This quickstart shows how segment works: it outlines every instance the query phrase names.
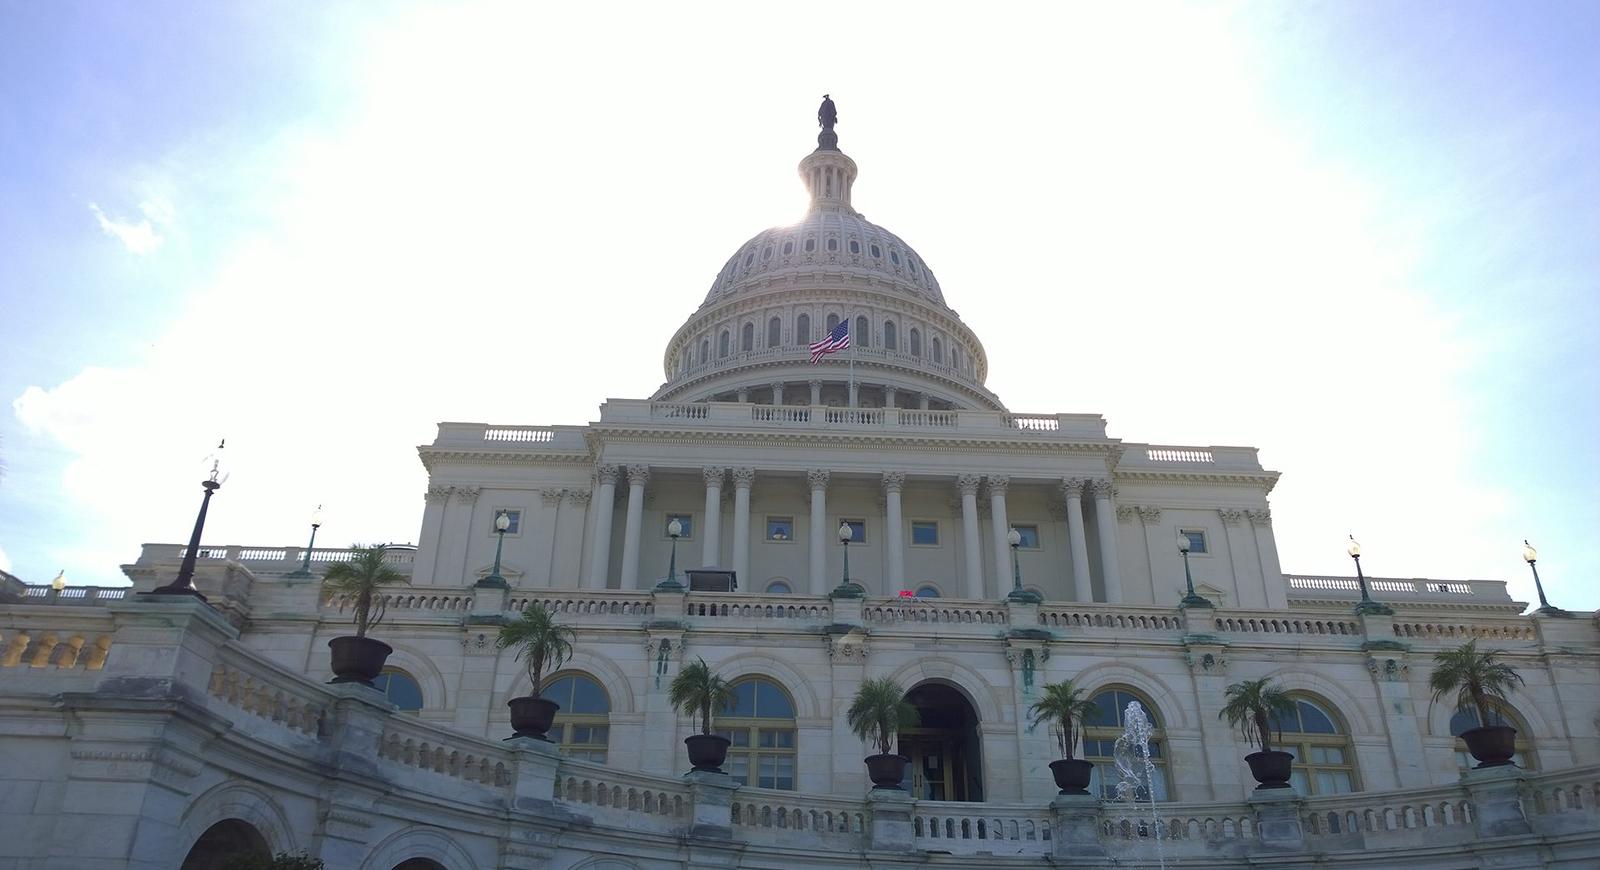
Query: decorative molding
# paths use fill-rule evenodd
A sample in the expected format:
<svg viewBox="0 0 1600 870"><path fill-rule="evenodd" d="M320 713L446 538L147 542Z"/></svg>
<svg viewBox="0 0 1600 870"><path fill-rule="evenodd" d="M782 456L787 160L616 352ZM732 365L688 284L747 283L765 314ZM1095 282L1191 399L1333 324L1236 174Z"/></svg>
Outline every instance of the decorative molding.
<svg viewBox="0 0 1600 870"><path fill-rule="evenodd" d="M1095 500L1104 499L1110 499L1113 493L1113 484L1111 480L1102 478L1090 481L1089 485L1092 489Z"/></svg>
<svg viewBox="0 0 1600 870"><path fill-rule="evenodd" d="M562 489L540 489L539 493L542 503L547 506L557 506L567 491Z"/></svg>
<svg viewBox="0 0 1600 870"><path fill-rule="evenodd" d="M643 464L631 464L626 466L627 479L630 487L634 485L647 486L650 472L650 466Z"/></svg>
<svg viewBox="0 0 1600 870"><path fill-rule="evenodd" d="M618 480L620 472L620 467L613 464L600 464L595 467L595 477L600 485L615 485Z"/></svg>
<svg viewBox="0 0 1600 870"><path fill-rule="evenodd" d="M1368 656L1365 661L1369 672L1382 681L1387 682L1402 682L1409 673L1409 665L1402 658L1389 658L1379 659L1378 657Z"/></svg>
<svg viewBox="0 0 1600 870"><path fill-rule="evenodd" d="M959 496L972 495L977 496L980 490L982 479L980 475L974 474L959 474L955 479L955 486Z"/></svg>
<svg viewBox="0 0 1600 870"><path fill-rule="evenodd" d="M1004 475L989 475L986 479L989 494L992 500L996 496L1004 498L1008 489L1010 478Z"/></svg>
<svg viewBox="0 0 1600 870"><path fill-rule="evenodd" d="M748 488L752 487L756 476L756 470L752 467L736 467L732 469L732 478L736 488Z"/></svg>
<svg viewBox="0 0 1600 870"><path fill-rule="evenodd" d="M1150 526L1159 524L1161 517L1161 508L1154 506L1135 506L1138 514L1145 525Z"/></svg>
<svg viewBox="0 0 1600 870"><path fill-rule="evenodd" d="M905 476L904 472L898 471L889 471L882 474L881 484L885 493L898 493L903 491L905 483Z"/></svg>
<svg viewBox="0 0 1600 870"><path fill-rule="evenodd" d="M722 487L726 474L726 468L718 466L707 466L702 468L702 473L704 482L707 487Z"/></svg>
<svg viewBox="0 0 1600 870"><path fill-rule="evenodd" d="M452 493L456 502L460 504L474 504L480 494L481 488L476 486L464 486L462 487L452 487Z"/></svg>
<svg viewBox="0 0 1600 870"><path fill-rule="evenodd" d="M853 630L844 634L825 636L824 643L830 660L848 663L864 663L868 653L867 635L859 630Z"/></svg>
<svg viewBox="0 0 1600 870"><path fill-rule="evenodd" d="M494 640L487 631L473 631L470 627L463 634L460 641L463 652L472 655L494 655L498 653L498 648Z"/></svg>
<svg viewBox="0 0 1600 870"><path fill-rule="evenodd" d="M453 488L445 485L430 485L425 493L425 501L430 504L435 504L445 502Z"/></svg>
<svg viewBox="0 0 1600 870"><path fill-rule="evenodd" d="M1252 526L1261 527L1271 527L1271 514L1270 509L1266 508L1260 509L1248 509L1244 511L1245 516L1248 518Z"/></svg>
<svg viewBox="0 0 1600 870"><path fill-rule="evenodd" d="M587 490L571 489L562 491L565 497L577 505L588 505L593 497L593 493Z"/></svg>
<svg viewBox="0 0 1600 870"><path fill-rule="evenodd" d="M1227 674L1229 663L1224 650L1220 649L1214 652L1186 649L1184 655L1185 662L1192 673L1208 673Z"/></svg>
<svg viewBox="0 0 1600 870"><path fill-rule="evenodd" d="M812 492L819 491L825 491L828 487L831 476L830 471L826 469L812 469L807 471L808 490Z"/></svg>
<svg viewBox="0 0 1600 870"><path fill-rule="evenodd" d="M1237 509L1219 509L1218 513L1226 526L1238 526L1244 518L1244 511Z"/></svg>
<svg viewBox="0 0 1600 870"><path fill-rule="evenodd" d="M1060 485L1061 491L1065 499L1081 498L1087 482L1084 478L1062 478Z"/></svg>
<svg viewBox="0 0 1600 870"><path fill-rule="evenodd" d="M1119 523L1132 523L1138 512L1137 507L1130 505L1118 505L1116 509L1116 513Z"/></svg>

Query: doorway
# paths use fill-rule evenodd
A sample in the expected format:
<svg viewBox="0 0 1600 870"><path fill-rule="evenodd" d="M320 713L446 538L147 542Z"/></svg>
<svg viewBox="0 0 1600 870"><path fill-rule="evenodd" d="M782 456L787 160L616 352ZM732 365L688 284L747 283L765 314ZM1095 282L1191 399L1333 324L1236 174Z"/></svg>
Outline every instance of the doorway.
<svg viewBox="0 0 1600 870"><path fill-rule="evenodd" d="M982 766L976 713L961 691L947 684L928 681L913 688L905 697L919 712L919 726L902 730L899 735L899 752L910 759L902 785L912 797L920 800L965 801L983 801Z"/></svg>

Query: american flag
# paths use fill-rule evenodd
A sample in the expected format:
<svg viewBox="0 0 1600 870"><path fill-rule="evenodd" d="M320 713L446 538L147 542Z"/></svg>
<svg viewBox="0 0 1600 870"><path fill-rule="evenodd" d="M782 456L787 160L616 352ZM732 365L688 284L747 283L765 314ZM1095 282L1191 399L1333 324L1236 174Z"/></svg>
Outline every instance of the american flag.
<svg viewBox="0 0 1600 870"><path fill-rule="evenodd" d="M848 321L840 321L829 334L819 341L810 345L811 363L815 364L824 356L850 347L850 340L848 328Z"/></svg>

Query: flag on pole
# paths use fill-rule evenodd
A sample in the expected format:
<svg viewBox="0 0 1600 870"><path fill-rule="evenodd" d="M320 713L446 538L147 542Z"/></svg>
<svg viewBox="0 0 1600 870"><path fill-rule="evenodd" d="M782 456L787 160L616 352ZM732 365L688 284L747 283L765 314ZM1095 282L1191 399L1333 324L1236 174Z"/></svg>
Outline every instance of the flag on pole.
<svg viewBox="0 0 1600 870"><path fill-rule="evenodd" d="M811 357L811 363L815 364L824 356L850 347L849 324L847 320L841 320L827 336L809 346Z"/></svg>

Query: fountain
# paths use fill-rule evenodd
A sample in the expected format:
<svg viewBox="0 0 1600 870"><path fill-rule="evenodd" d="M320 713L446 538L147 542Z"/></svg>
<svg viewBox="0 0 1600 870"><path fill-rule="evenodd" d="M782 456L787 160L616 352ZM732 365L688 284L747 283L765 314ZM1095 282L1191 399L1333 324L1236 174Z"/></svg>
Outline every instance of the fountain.
<svg viewBox="0 0 1600 870"><path fill-rule="evenodd" d="M1165 868L1167 863L1162 842L1164 833L1156 809L1156 770L1150 755L1150 739L1155 728L1139 702L1135 700L1129 702L1125 709L1123 734L1116 739L1113 753L1116 771L1115 801L1128 803L1133 811L1126 817L1114 823L1113 839L1126 843L1122 857L1146 860L1152 846L1157 867ZM1148 822L1142 815L1140 804L1142 799L1149 802ZM1121 828L1129 825L1125 840Z"/></svg>

